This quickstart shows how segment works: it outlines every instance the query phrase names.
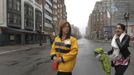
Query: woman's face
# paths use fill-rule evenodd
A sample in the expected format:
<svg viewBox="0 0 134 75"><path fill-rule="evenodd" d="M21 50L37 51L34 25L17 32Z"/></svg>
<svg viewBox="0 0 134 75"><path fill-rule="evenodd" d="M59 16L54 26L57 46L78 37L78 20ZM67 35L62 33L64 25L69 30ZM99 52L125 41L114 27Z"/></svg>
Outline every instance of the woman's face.
<svg viewBox="0 0 134 75"><path fill-rule="evenodd" d="M63 33L61 34L67 35L69 32L69 26L67 22L66 25L63 27L62 31Z"/></svg>
<svg viewBox="0 0 134 75"><path fill-rule="evenodd" d="M116 29L115 31L118 36L119 36L124 32L120 25L118 25L117 24Z"/></svg>

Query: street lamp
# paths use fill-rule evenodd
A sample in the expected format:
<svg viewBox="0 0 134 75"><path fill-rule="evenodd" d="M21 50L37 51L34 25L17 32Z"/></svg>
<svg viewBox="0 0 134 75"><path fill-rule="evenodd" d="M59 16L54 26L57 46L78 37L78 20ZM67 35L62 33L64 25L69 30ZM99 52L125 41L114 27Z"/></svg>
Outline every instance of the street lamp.
<svg viewBox="0 0 134 75"><path fill-rule="evenodd" d="M124 18L126 22L126 34L127 32L128 26L129 14L127 11L124 15Z"/></svg>
<svg viewBox="0 0 134 75"><path fill-rule="evenodd" d="M55 22L51 22L53 29L53 34L55 37L56 33L54 23Z"/></svg>
<svg viewBox="0 0 134 75"><path fill-rule="evenodd" d="M40 32L39 31L40 40L40 44L38 45L42 46L42 25L39 26Z"/></svg>

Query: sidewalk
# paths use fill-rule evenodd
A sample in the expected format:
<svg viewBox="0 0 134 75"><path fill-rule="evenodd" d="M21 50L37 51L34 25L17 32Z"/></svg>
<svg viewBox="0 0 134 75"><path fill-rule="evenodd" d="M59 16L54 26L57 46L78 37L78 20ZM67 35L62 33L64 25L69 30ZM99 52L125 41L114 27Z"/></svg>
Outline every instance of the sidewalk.
<svg viewBox="0 0 134 75"><path fill-rule="evenodd" d="M4 46L0 47L0 55L3 54L9 53L17 51L26 50L30 49L35 48L41 47L50 46L49 44L45 43L43 43L42 46L39 46L39 44L35 44L23 45L9 45L11 46L7 45L9 46Z"/></svg>
<svg viewBox="0 0 134 75"><path fill-rule="evenodd" d="M130 44L130 46L134 48L134 41L131 41Z"/></svg>

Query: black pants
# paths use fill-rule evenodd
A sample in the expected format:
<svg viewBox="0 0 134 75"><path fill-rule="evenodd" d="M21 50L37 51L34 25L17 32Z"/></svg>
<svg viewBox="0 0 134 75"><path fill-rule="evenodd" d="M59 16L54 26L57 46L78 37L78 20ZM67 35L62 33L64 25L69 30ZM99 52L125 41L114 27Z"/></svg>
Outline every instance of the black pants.
<svg viewBox="0 0 134 75"><path fill-rule="evenodd" d="M117 65L119 66L115 66L115 75L124 75L125 72L128 67L128 64L127 66L121 65Z"/></svg>
<svg viewBox="0 0 134 75"><path fill-rule="evenodd" d="M57 72L57 75L72 75L72 72Z"/></svg>

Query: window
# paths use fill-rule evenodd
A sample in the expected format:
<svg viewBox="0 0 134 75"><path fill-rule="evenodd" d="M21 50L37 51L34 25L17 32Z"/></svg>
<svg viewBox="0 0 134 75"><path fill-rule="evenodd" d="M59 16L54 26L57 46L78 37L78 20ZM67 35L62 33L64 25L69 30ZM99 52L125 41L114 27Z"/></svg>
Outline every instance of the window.
<svg viewBox="0 0 134 75"><path fill-rule="evenodd" d="M21 0L7 0L7 22L9 26L14 26L21 27Z"/></svg>
<svg viewBox="0 0 134 75"><path fill-rule="evenodd" d="M16 10L17 10L17 5L16 4L17 0L13 0L13 9Z"/></svg>
<svg viewBox="0 0 134 75"><path fill-rule="evenodd" d="M21 25L21 16L16 14L10 13L8 13L8 24L17 25Z"/></svg>
<svg viewBox="0 0 134 75"><path fill-rule="evenodd" d="M42 15L41 11L37 10L35 10L35 18L36 30L39 30L40 25L42 25Z"/></svg>
<svg viewBox="0 0 134 75"><path fill-rule="evenodd" d="M53 5L54 8L57 9L57 5Z"/></svg>
<svg viewBox="0 0 134 75"><path fill-rule="evenodd" d="M20 1L17 0L16 4L17 8L17 11L20 11L21 9L21 5Z"/></svg>
<svg viewBox="0 0 134 75"><path fill-rule="evenodd" d="M21 11L21 0L7 0L7 4L8 10L9 8L12 12L13 10L16 11Z"/></svg>
<svg viewBox="0 0 134 75"><path fill-rule="evenodd" d="M24 19L25 17L24 24L26 28L27 28L31 27L30 28L32 27L33 29L34 21L33 11L34 13L33 8L32 6L28 4L24 4Z"/></svg>
<svg viewBox="0 0 134 75"><path fill-rule="evenodd" d="M45 7L50 8L48 9L52 9L52 6L48 3L46 1Z"/></svg>
<svg viewBox="0 0 134 75"><path fill-rule="evenodd" d="M35 0L37 3L41 5L42 1L43 0Z"/></svg>
<svg viewBox="0 0 134 75"><path fill-rule="evenodd" d="M17 22L17 15L14 15L14 17L13 21L14 19L13 23L16 24Z"/></svg>
<svg viewBox="0 0 134 75"><path fill-rule="evenodd" d="M12 34L11 33L10 38L11 42L13 40L15 40L15 36Z"/></svg>
<svg viewBox="0 0 134 75"><path fill-rule="evenodd" d="M50 24L51 22L49 19L45 18L45 22Z"/></svg>
<svg viewBox="0 0 134 75"><path fill-rule="evenodd" d="M13 14L9 13L8 14L8 24L13 24Z"/></svg>
<svg viewBox="0 0 134 75"><path fill-rule="evenodd" d="M7 3L9 9L12 9L13 5L13 1L12 0L8 0Z"/></svg>
<svg viewBox="0 0 134 75"><path fill-rule="evenodd" d="M21 16L17 16L17 24L19 24L20 26L21 22Z"/></svg>
<svg viewBox="0 0 134 75"><path fill-rule="evenodd" d="M45 13L50 16L52 16L52 14L48 11L46 9Z"/></svg>

